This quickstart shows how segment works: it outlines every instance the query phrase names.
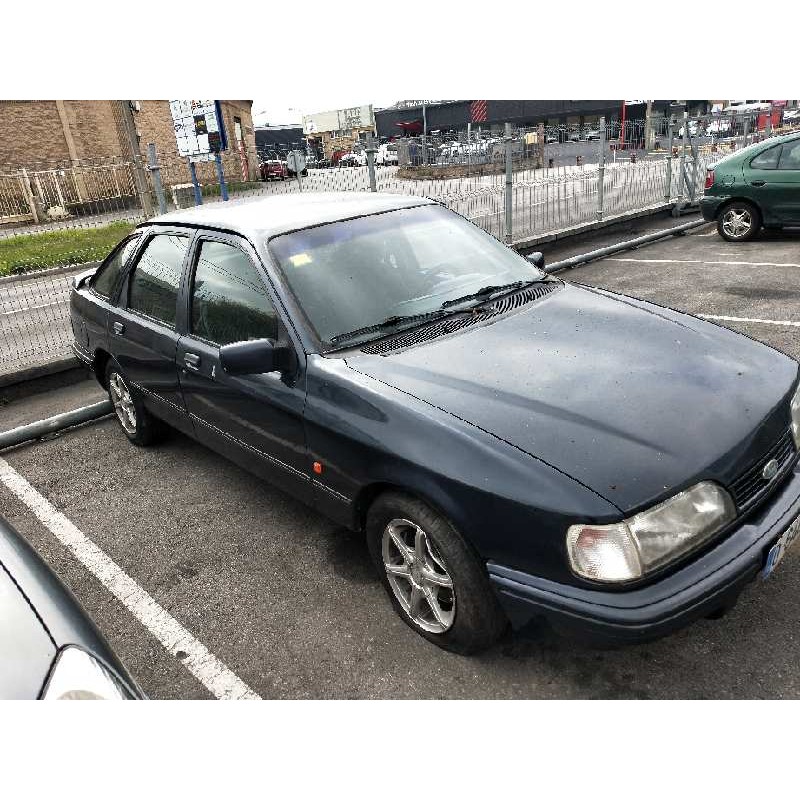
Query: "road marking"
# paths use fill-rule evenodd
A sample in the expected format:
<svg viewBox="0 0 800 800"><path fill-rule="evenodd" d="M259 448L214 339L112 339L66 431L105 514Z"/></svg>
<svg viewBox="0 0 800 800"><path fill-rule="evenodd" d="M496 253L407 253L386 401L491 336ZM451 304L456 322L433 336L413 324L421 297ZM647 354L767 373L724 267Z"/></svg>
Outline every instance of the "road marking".
<svg viewBox="0 0 800 800"><path fill-rule="evenodd" d="M24 308L0 312L0 315L10 315L38 309L40 309L52 306L65 304L69 302L67 298L59 301L57 301L38 305L28 306Z"/></svg>
<svg viewBox="0 0 800 800"><path fill-rule="evenodd" d="M610 261L640 263L662 263L666 264L671 263L701 264L716 265L752 266L759 267L765 266L782 267L800 267L800 264L796 263L758 262L734 261L717 261L682 259L651 259L617 258L609 257L602 260Z"/></svg>
<svg viewBox="0 0 800 800"><path fill-rule="evenodd" d="M704 319L725 321L749 323L755 323L784 326L800 327L800 322L790 321L786 320L782 321L760 319L756 318L745 318L730 316L703 314L696 315Z"/></svg>
<svg viewBox="0 0 800 800"><path fill-rule="evenodd" d="M254 692L172 616L132 578L123 571L108 555L90 540L64 515L59 511L4 460L0 457L0 481L33 512L39 520L160 642L175 657L180 651L187 656L180 661L217 699L262 699Z"/></svg>

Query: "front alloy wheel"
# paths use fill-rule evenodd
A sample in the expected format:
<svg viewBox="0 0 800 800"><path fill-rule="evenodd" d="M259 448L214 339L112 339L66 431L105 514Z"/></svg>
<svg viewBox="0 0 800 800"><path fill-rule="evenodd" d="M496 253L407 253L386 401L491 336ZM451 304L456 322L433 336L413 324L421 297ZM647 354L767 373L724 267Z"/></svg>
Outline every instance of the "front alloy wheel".
<svg viewBox="0 0 800 800"><path fill-rule="evenodd" d="M125 432L130 436L136 436L137 422L136 409L130 392L123 378L119 373L112 371L109 376L109 391L111 400L118 418Z"/></svg>
<svg viewBox="0 0 800 800"><path fill-rule="evenodd" d="M452 579L440 555L422 528L407 519L392 519L385 527L382 539L382 556L388 582L397 600L414 625L430 633L442 634L453 625L456 603Z"/></svg>

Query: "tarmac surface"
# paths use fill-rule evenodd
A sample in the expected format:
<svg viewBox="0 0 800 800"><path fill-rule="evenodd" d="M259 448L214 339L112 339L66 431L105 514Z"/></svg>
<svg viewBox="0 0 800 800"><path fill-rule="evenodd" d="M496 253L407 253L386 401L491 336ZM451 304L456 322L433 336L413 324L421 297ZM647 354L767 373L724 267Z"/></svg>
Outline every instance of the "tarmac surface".
<svg viewBox="0 0 800 800"><path fill-rule="evenodd" d="M770 580L753 583L723 620L704 620L659 642L603 651L556 635L543 627L526 636L510 635L480 656L463 657L445 653L417 636L395 615L371 566L364 541L177 432L155 449L139 449L128 443L111 417L0 454L8 463L258 695L269 698L800 698L800 549L791 550ZM565 280L605 287L699 315L734 318L718 322L800 358L800 233L767 234L751 244L725 244L709 226L559 274ZM181 652L172 655L106 587L0 482L0 513L22 532L77 595L146 692L153 698L204 698L212 695L186 668ZM0 430L74 408L103 397L96 384L89 380L23 397L0 393ZM632 223L629 231L558 242L542 248L550 262L685 220L654 218Z"/></svg>

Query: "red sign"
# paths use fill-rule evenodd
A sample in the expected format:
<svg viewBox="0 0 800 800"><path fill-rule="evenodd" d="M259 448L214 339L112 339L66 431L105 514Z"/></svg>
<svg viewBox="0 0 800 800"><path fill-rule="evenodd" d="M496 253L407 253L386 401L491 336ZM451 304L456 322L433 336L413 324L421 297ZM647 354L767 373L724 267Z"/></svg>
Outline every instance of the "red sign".
<svg viewBox="0 0 800 800"><path fill-rule="evenodd" d="M471 102L471 122L476 123L487 122L487 100L476 100Z"/></svg>

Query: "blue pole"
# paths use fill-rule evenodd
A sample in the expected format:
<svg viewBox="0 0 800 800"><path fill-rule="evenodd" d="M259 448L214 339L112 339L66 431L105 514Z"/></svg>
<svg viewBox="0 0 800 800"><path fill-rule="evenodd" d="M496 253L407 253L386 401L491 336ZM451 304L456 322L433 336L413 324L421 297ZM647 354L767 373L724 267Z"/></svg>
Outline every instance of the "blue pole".
<svg viewBox="0 0 800 800"><path fill-rule="evenodd" d="M196 173L195 163L191 161L189 162L191 177L194 189L195 203L197 205L202 205L202 196L199 184Z"/></svg>
<svg viewBox="0 0 800 800"><path fill-rule="evenodd" d="M220 153L218 151L215 155L215 160L218 177L220 185L221 195L223 201L228 201L229 198L226 184L224 174Z"/></svg>

